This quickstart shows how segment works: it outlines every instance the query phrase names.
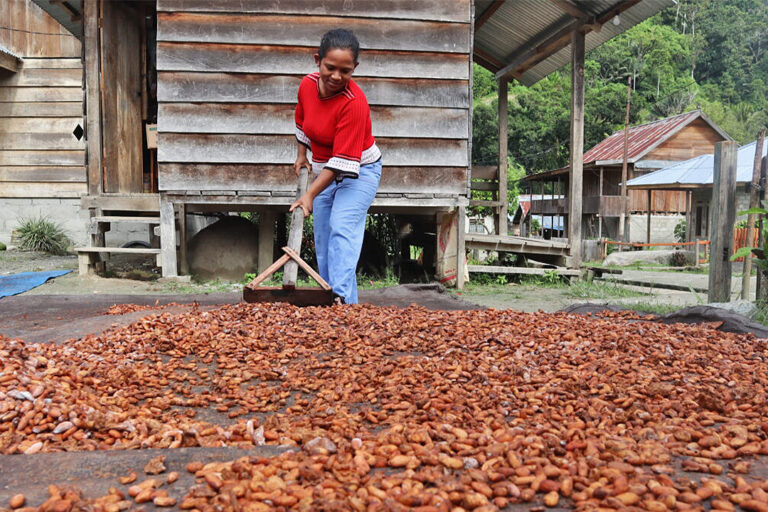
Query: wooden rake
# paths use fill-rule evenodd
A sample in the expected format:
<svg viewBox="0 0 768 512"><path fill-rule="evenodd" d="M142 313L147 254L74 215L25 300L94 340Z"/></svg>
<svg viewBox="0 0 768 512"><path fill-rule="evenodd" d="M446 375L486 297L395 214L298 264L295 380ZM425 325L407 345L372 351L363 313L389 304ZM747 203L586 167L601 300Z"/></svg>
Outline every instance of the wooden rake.
<svg viewBox="0 0 768 512"><path fill-rule="evenodd" d="M305 261L300 256L304 218L304 212L302 208L296 208L292 213L288 242L287 246L282 248L284 254L260 274L250 283L243 288L243 299L248 303L269 302L282 302L300 306L332 305L334 297L330 285ZM318 283L319 287L296 287L298 267L302 268L308 275ZM282 287L263 287L259 285L271 276L278 270L284 267ZM305 193L308 185L308 172L307 168L302 168L299 176L297 192L297 199Z"/></svg>

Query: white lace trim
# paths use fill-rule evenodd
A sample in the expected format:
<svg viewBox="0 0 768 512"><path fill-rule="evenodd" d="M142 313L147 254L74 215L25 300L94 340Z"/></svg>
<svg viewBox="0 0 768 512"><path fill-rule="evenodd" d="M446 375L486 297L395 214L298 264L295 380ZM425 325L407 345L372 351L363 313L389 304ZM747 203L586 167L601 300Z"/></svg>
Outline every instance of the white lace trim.
<svg viewBox="0 0 768 512"><path fill-rule="evenodd" d="M381 152L375 143L370 147L362 152L360 164L363 165L375 162L379 160L382 156Z"/></svg>
<svg viewBox="0 0 768 512"><path fill-rule="evenodd" d="M382 156L380 151L374 142L372 146L362 152L360 162L339 157L333 157L326 162L312 162L312 170L314 174L319 174L323 169L327 167L337 172L340 177L358 177L361 165L365 165L373 163L379 160Z"/></svg>
<svg viewBox="0 0 768 512"><path fill-rule="evenodd" d="M307 146L310 146L311 144L310 140L303 131L297 125L296 130L296 137L299 142Z"/></svg>

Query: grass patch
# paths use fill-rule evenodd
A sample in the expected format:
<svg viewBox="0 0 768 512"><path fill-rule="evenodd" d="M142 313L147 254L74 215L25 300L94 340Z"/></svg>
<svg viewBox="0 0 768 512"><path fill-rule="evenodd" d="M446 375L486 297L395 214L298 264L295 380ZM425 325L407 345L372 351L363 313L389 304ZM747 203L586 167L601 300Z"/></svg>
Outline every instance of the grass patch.
<svg viewBox="0 0 768 512"><path fill-rule="evenodd" d="M628 298L645 296L647 294L630 289L616 283L590 281L576 281L570 285L566 293L567 296L577 298L607 299L614 298Z"/></svg>
<svg viewBox="0 0 768 512"><path fill-rule="evenodd" d="M666 304L662 304L649 302L638 302L631 305L630 308L639 312L643 312L658 315L662 315L676 311L680 309L680 306Z"/></svg>
<svg viewBox="0 0 768 512"><path fill-rule="evenodd" d="M19 237L19 248L25 251L40 251L55 255L66 255L70 244L70 241L59 224L53 222L43 216L35 218L29 218L21 219L19 225L16 229Z"/></svg>
<svg viewBox="0 0 768 512"><path fill-rule="evenodd" d="M561 290L564 296L575 298L594 299L629 298L646 296L647 294L633 290L617 283L576 280L570 283L562 277L553 272L538 276L520 276L518 282L505 284L507 275L491 276L480 274L476 275L481 279L471 279L467 285L464 292L469 295L483 296L500 294L521 298L527 293L543 288ZM504 280L498 279L500 277L506 278Z"/></svg>
<svg viewBox="0 0 768 512"><path fill-rule="evenodd" d="M763 325L768 325L768 304L757 302L757 308L758 308L753 320Z"/></svg>

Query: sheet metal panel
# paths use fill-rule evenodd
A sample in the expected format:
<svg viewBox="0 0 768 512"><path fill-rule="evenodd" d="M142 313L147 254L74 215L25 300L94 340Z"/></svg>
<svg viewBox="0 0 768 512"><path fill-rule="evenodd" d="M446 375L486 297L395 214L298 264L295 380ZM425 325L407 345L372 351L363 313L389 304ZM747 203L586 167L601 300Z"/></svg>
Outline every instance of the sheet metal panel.
<svg viewBox="0 0 768 512"><path fill-rule="evenodd" d="M513 56L535 46L535 39L546 31L551 31L570 22L572 18L557 7L553 2L537 0L517 0L505 2L475 34L474 48L506 65ZM585 43L586 51L590 51L667 7L674 5L673 0L643 0L620 15L620 23L617 27L610 22L603 25L600 32L591 32L587 34ZM523 73L519 81L526 85L531 85L570 62L570 48L566 47L550 56L532 68ZM592 16L604 13L620 4L621 0L583 0L578 3ZM480 16L492 0L477 0L475 17Z"/></svg>

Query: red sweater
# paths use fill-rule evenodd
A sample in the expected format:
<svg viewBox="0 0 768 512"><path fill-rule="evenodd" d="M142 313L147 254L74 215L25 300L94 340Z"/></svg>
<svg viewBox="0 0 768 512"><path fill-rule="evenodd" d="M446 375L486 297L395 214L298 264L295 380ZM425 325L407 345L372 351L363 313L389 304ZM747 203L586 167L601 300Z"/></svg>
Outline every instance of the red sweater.
<svg viewBox="0 0 768 512"><path fill-rule="evenodd" d="M296 132L297 140L311 150L313 171L318 174L324 167L333 170L340 177L358 178L360 166L375 162L381 158L381 154L375 143L373 136L369 105L363 91L351 80L345 89L327 98L319 98L319 73L313 73L304 77L299 86L297 107L295 112Z"/></svg>

